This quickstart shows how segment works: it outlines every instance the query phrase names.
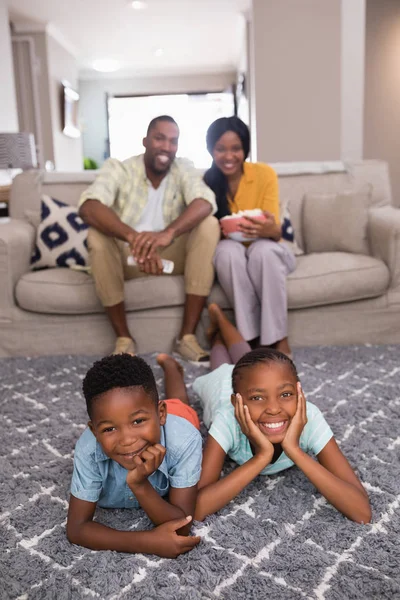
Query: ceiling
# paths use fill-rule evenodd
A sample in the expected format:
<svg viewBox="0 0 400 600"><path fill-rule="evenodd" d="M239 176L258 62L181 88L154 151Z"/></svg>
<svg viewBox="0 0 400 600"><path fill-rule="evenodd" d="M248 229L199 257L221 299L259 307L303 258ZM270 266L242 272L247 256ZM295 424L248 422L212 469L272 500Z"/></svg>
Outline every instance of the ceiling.
<svg viewBox="0 0 400 600"><path fill-rule="evenodd" d="M102 77L91 66L95 59L115 59L121 62L121 69L114 76L171 74L208 73L234 70L237 66L240 53L243 49L244 13L250 9L251 0L147 0L147 8L139 11L133 9L127 0L33 0L8 0L11 21L18 27L23 27L23 23L28 21L39 30L47 26L47 30L66 46L77 58L81 78L91 78ZM160 57L154 53L160 48L164 50Z"/></svg>

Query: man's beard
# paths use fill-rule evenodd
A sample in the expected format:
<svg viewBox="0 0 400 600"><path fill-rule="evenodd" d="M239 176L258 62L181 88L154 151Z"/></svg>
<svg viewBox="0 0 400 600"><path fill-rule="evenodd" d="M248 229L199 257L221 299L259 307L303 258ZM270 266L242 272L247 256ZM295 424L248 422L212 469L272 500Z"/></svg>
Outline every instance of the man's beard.
<svg viewBox="0 0 400 600"><path fill-rule="evenodd" d="M156 157L152 160L151 165L151 169L156 175L160 175L168 173L169 169L170 171L171 164L170 162L166 164L163 168L158 168L156 165Z"/></svg>

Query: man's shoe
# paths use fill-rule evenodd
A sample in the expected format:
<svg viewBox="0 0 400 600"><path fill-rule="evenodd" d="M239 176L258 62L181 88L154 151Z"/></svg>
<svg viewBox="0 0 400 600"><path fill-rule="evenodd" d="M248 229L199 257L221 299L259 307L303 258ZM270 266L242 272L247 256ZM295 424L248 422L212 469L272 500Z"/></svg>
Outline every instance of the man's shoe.
<svg viewBox="0 0 400 600"><path fill-rule="evenodd" d="M195 335L191 334L186 334L180 339L176 339L174 350L178 353L185 359L191 362L200 363L205 366L208 366L209 362L209 353L201 348L197 340Z"/></svg>
<svg viewBox="0 0 400 600"><path fill-rule="evenodd" d="M134 355L136 354L136 348L135 343L133 339L129 337L117 337L115 348L112 354L115 355L127 353Z"/></svg>

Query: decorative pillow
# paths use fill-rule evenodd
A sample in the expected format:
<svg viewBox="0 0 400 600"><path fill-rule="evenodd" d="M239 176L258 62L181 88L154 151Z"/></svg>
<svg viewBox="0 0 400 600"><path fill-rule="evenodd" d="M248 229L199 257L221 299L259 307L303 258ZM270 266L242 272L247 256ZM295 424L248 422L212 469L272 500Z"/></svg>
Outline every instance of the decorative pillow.
<svg viewBox="0 0 400 600"><path fill-rule="evenodd" d="M41 221L37 229L36 245L31 260L32 269L39 269L49 267L72 267L88 265L87 234L88 227L79 216L75 207L64 203L46 195L41 196Z"/></svg>
<svg viewBox="0 0 400 600"><path fill-rule="evenodd" d="M304 254L303 250L300 248L295 239L295 235L287 202L282 201L280 206L281 232L282 236L281 241L292 250L296 257L297 256Z"/></svg>
<svg viewBox="0 0 400 600"><path fill-rule="evenodd" d="M307 253L328 252L338 251L370 255L367 237L368 210L371 202L371 186L367 186L362 191L346 191L339 193L320 193L306 194L304 198L303 211L303 234Z"/></svg>

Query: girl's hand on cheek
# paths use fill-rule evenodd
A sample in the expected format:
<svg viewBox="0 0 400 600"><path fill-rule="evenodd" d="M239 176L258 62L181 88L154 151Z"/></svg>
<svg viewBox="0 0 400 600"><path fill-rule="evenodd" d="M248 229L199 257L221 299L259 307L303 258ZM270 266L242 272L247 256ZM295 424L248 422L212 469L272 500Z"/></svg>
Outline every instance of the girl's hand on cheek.
<svg viewBox="0 0 400 600"><path fill-rule="evenodd" d="M243 400L240 394L236 394L234 397L234 401L235 417L239 424L243 433L247 437L254 448L257 455L261 455L267 458L269 463L273 457L274 451L273 445L267 437L260 430L252 420L247 406L243 404Z"/></svg>
<svg viewBox="0 0 400 600"><path fill-rule="evenodd" d="M285 453L289 456L290 452L299 448L299 442L300 436L307 422L306 403L300 382L297 382L297 393L298 395L296 412L292 419L282 443L282 447Z"/></svg>

